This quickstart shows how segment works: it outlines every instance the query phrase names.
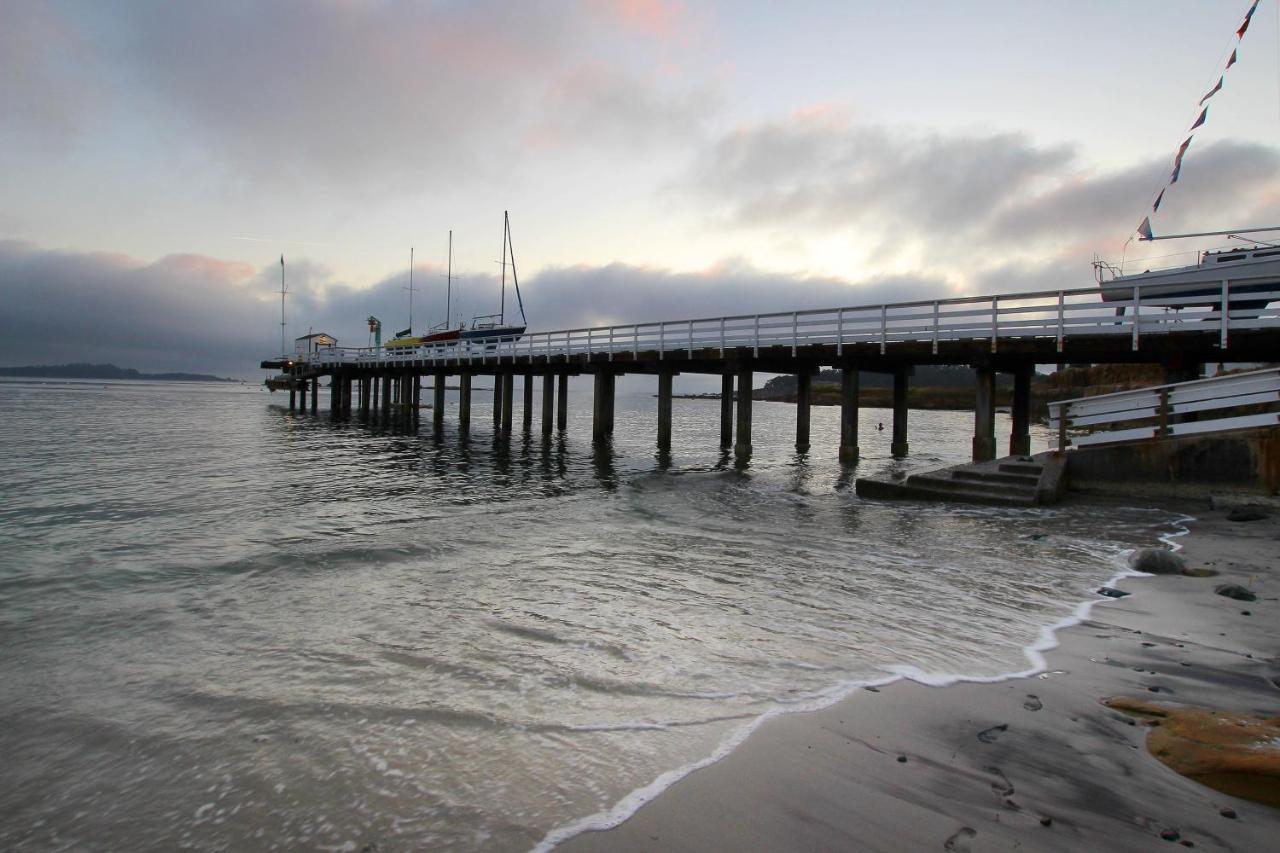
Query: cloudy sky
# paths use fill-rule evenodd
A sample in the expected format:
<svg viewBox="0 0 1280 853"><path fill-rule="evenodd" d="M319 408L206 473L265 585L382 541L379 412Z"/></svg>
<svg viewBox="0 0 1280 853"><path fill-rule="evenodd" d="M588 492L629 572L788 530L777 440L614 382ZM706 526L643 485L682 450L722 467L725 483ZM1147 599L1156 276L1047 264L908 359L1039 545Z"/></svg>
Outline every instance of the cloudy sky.
<svg viewBox="0 0 1280 853"><path fill-rule="evenodd" d="M363 346L370 312L394 329L407 325L409 247L415 247L415 326L442 321L447 231L454 230L455 319L497 310L502 211L508 210L532 330L1090 284L1093 253L1116 260L1168 175L1174 153L1225 63L1250 0L791 2L612 0L541 2L83 2L4 0L0 19L0 365L98 360L145 369L185 369L254 377L258 360L279 348L279 255L287 257L290 335L317 328ZM1157 233L1280 224L1280 68L1275 0L1264 1L1153 225ZM1193 249L1205 245L1157 243L1156 250L1128 247L1128 258Z"/></svg>

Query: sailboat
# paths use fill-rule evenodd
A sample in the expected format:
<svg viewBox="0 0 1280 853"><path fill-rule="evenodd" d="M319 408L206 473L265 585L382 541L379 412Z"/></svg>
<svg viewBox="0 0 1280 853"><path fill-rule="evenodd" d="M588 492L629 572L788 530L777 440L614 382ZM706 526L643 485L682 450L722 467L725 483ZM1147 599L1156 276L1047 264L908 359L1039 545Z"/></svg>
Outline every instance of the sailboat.
<svg viewBox="0 0 1280 853"><path fill-rule="evenodd" d="M285 277L285 266L283 253L280 258L281 274L281 323L281 355L277 366L287 366L290 361L285 348L286 344L285 299L287 292ZM291 390L294 386L295 380L289 373L281 373L274 376L267 377L264 381L264 386L272 393L278 390Z"/></svg>
<svg viewBox="0 0 1280 853"><path fill-rule="evenodd" d="M421 338L422 343L433 345L449 345L458 340L463 327L453 328L451 324L452 266L452 231L450 229L448 239L448 256L446 277L447 281L446 310L445 318L442 322L431 327L429 333Z"/></svg>
<svg viewBox="0 0 1280 853"><path fill-rule="evenodd" d="M527 321L519 288L509 223L509 213L504 211L501 300L499 313L473 317L471 328L460 331L461 340L469 340L489 338L518 339L527 329ZM507 260L509 254L511 271L522 322L518 325L507 325L505 317L505 296Z"/></svg>

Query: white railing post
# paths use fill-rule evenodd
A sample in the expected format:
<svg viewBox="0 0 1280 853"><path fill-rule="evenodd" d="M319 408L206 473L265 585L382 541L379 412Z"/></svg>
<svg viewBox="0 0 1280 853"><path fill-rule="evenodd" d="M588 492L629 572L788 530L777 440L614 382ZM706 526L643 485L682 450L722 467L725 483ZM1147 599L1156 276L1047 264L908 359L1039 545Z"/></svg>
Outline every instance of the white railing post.
<svg viewBox="0 0 1280 853"><path fill-rule="evenodd" d="M665 323L659 323L659 345L658 356L659 360L663 360L665 347Z"/></svg>
<svg viewBox="0 0 1280 853"><path fill-rule="evenodd" d="M609 337L608 348L609 346L608 360L612 362L613 358L614 338L615 327L611 326L609 329Z"/></svg>
<svg viewBox="0 0 1280 853"><path fill-rule="evenodd" d="M844 319L844 308L839 308L837 314L837 342L836 351L838 356L842 355L843 347Z"/></svg>
<svg viewBox="0 0 1280 853"><path fill-rule="evenodd" d="M940 307L939 303L936 299L933 303L932 345L932 354L936 355L938 353L939 339L940 313Z"/></svg>
<svg viewBox="0 0 1280 853"><path fill-rule="evenodd" d="M1228 291L1229 287L1227 279L1223 279L1221 285L1220 308L1220 348L1225 350L1228 345L1229 313L1229 308Z"/></svg>
<svg viewBox="0 0 1280 853"><path fill-rule="evenodd" d="M992 296L991 333L991 352L996 354L998 347L998 306L999 296Z"/></svg>
<svg viewBox="0 0 1280 853"><path fill-rule="evenodd" d="M720 347L720 356L722 360L725 358L725 325L726 323L725 318L721 317L719 323Z"/></svg>
<svg viewBox="0 0 1280 853"><path fill-rule="evenodd" d="M757 314L754 318L753 356L758 358L759 348L760 316Z"/></svg>
<svg viewBox="0 0 1280 853"><path fill-rule="evenodd" d="M590 361L593 351L592 346L592 342L593 330L589 328L587 331L587 349L588 361Z"/></svg>
<svg viewBox="0 0 1280 853"><path fill-rule="evenodd" d="M1139 347L1140 325L1140 310L1141 306L1140 293L1140 286L1136 284L1133 288L1132 306L1133 316L1133 324L1131 340L1131 351L1137 351Z"/></svg>
<svg viewBox="0 0 1280 853"><path fill-rule="evenodd" d="M691 319L688 323L688 341L689 347L688 351L690 360L693 356L693 322Z"/></svg>
<svg viewBox="0 0 1280 853"><path fill-rule="evenodd" d="M633 343L632 347L633 351L633 361L638 357L638 325L633 325Z"/></svg>
<svg viewBox="0 0 1280 853"><path fill-rule="evenodd" d="M1064 291L1058 290L1057 313L1057 352L1062 352L1064 348L1064 309L1065 295Z"/></svg>
<svg viewBox="0 0 1280 853"><path fill-rule="evenodd" d="M882 304L880 313L881 319L881 331L880 352L882 355L885 353L887 344L887 305Z"/></svg>
<svg viewBox="0 0 1280 853"><path fill-rule="evenodd" d="M792 356L795 357L797 353L798 339L798 312L793 312L792 345Z"/></svg>

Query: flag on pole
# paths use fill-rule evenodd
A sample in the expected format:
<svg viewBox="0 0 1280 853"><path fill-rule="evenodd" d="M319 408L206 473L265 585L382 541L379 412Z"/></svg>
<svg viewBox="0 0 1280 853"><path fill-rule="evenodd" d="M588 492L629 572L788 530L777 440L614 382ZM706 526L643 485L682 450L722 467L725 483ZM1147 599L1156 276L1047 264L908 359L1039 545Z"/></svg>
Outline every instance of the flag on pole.
<svg viewBox="0 0 1280 853"><path fill-rule="evenodd" d="M1161 203L1166 189L1162 189L1155 200L1152 209L1152 213L1158 212Z"/></svg>
<svg viewBox="0 0 1280 853"><path fill-rule="evenodd" d="M1209 99L1214 96L1217 92L1221 90L1223 83L1223 79L1221 76L1215 85L1209 92L1205 94L1199 102L1201 106Z"/></svg>
<svg viewBox="0 0 1280 853"><path fill-rule="evenodd" d="M1207 116L1207 107L1205 107L1191 127L1190 130L1194 130L1205 123Z"/></svg>
<svg viewBox="0 0 1280 853"><path fill-rule="evenodd" d="M1237 50L1233 48L1233 50L1226 65L1226 69L1229 69L1237 62L1238 56Z"/></svg>
<svg viewBox="0 0 1280 853"><path fill-rule="evenodd" d="M1140 235L1141 239L1148 240L1154 239L1152 233L1149 217L1144 217L1144 219L1137 229L1137 233Z"/></svg>
<svg viewBox="0 0 1280 853"><path fill-rule="evenodd" d="M1237 33L1238 38L1242 38L1249 26L1252 17L1259 3L1259 0L1255 0L1246 14L1245 18Z"/></svg>

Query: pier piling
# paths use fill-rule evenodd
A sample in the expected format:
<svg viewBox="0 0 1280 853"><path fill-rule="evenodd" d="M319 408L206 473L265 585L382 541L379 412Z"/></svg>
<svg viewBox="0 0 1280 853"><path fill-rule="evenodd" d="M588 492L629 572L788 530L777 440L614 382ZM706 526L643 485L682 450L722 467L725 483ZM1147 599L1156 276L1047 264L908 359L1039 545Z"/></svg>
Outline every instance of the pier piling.
<svg viewBox="0 0 1280 853"><path fill-rule="evenodd" d="M734 394L734 377L731 371L726 370L722 374L722 382L720 404L720 447L725 450L732 448L733 438Z"/></svg>
<svg viewBox="0 0 1280 853"><path fill-rule="evenodd" d="M459 377L459 393L458 426L459 432L464 433L469 431L471 415L472 383L472 374L464 371Z"/></svg>
<svg viewBox="0 0 1280 853"><path fill-rule="evenodd" d="M812 374L805 372L797 373L796 428L796 448L798 453L807 453L810 448L810 415Z"/></svg>
<svg viewBox="0 0 1280 853"><path fill-rule="evenodd" d="M976 371L975 424L972 448L973 462L995 460L994 412L995 404L995 370L988 366L979 366Z"/></svg>
<svg viewBox="0 0 1280 853"><path fill-rule="evenodd" d="M893 414L891 455L897 458L907 456L909 451L908 436L908 380L910 368L898 367L893 372Z"/></svg>
<svg viewBox="0 0 1280 853"><path fill-rule="evenodd" d="M557 429L563 432L567 429L568 378L568 374L561 374L558 378L557 413Z"/></svg>
<svg viewBox="0 0 1280 853"><path fill-rule="evenodd" d="M1011 407L1012 425L1009 447L1009 455L1027 455L1031 454L1030 427L1031 393L1030 395L1033 366L1029 364L1017 366L1014 372L1014 387Z"/></svg>
<svg viewBox="0 0 1280 853"><path fill-rule="evenodd" d="M602 369L594 373L593 439L598 440L606 438L612 434L613 422L613 394L614 376L606 370Z"/></svg>
<svg viewBox="0 0 1280 853"><path fill-rule="evenodd" d="M542 376L542 432L545 438L552 434L554 425L555 377L549 373Z"/></svg>
<svg viewBox="0 0 1280 853"><path fill-rule="evenodd" d="M668 370L664 370L658 374L658 409L657 446L659 450L669 450L671 446L672 426L672 405L674 372Z"/></svg>
<svg viewBox="0 0 1280 853"><path fill-rule="evenodd" d="M846 366L842 369L841 391L840 436L839 459L842 464L854 464L858 462L859 456L858 435L860 376L857 366Z"/></svg>
<svg viewBox="0 0 1280 853"><path fill-rule="evenodd" d="M502 420L502 389L504 378L503 374L496 372L493 375L493 421L495 432L500 429Z"/></svg>
<svg viewBox="0 0 1280 853"><path fill-rule="evenodd" d="M433 411L433 425L436 430L440 429L444 426L445 404L446 376L442 373L437 373L434 378Z"/></svg>
<svg viewBox="0 0 1280 853"><path fill-rule="evenodd" d="M504 435L508 435L512 432L515 373L508 373L503 375L502 398L502 413L501 430Z"/></svg>
<svg viewBox="0 0 1280 853"><path fill-rule="evenodd" d="M750 368L738 370L737 381L737 410L736 427L737 439L734 448L735 456L743 460L749 457L752 451L752 394L753 372Z"/></svg>
<svg viewBox="0 0 1280 853"><path fill-rule="evenodd" d="M318 377L311 379L311 413L315 415L318 411L318 401L319 379Z"/></svg>
<svg viewBox="0 0 1280 853"><path fill-rule="evenodd" d="M523 394L522 427L525 434L532 432L533 396L534 377L532 373L524 374Z"/></svg>

